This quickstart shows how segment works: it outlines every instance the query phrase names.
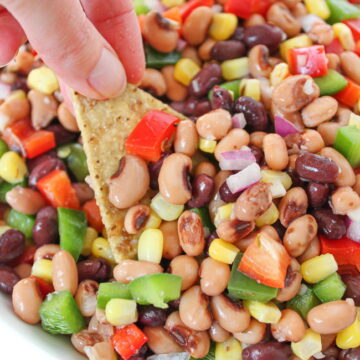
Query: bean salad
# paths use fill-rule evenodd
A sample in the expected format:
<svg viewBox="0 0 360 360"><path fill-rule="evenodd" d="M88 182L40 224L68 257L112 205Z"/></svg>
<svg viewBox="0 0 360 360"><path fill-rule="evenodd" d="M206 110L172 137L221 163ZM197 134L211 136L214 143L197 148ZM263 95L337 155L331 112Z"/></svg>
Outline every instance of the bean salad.
<svg viewBox="0 0 360 360"><path fill-rule="evenodd" d="M147 68L140 86L188 118L182 121L172 114L153 109L143 117L125 141L126 155L121 158L118 171L107 180L110 201L116 208L126 210L124 229L128 234L139 235L136 258L115 262L92 188L81 136L76 119L62 97L56 75L42 61L29 44L24 45L14 60L0 71L0 290L12 297L13 310L18 317L30 325L40 324L48 333L68 335L75 349L91 360L299 360L360 360L360 0L133 0L143 37ZM150 193L150 202L141 200Z"/></svg>

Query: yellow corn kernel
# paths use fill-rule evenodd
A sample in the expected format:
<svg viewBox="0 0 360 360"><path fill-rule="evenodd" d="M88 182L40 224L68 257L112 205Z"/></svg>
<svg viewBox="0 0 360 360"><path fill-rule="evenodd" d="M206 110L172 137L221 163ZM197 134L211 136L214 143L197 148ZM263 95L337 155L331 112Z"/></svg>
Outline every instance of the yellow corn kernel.
<svg viewBox="0 0 360 360"><path fill-rule="evenodd" d="M83 247L81 253L84 256L88 256L91 254L93 241L98 237L98 233L95 229L91 227L87 227L87 228L83 243Z"/></svg>
<svg viewBox="0 0 360 360"><path fill-rule="evenodd" d="M235 203L229 203L227 204L222 206L217 209L215 216L214 223L216 226L223 220L230 219L232 214Z"/></svg>
<svg viewBox="0 0 360 360"><path fill-rule="evenodd" d="M336 260L332 254L326 254L314 257L306 261L301 264L301 273L305 281L312 284L320 281L324 279L332 274L338 270L338 266Z"/></svg>
<svg viewBox="0 0 360 360"><path fill-rule="evenodd" d="M162 220L158 214L155 211L151 210L150 215L145 225L146 230L148 228L156 229L160 227Z"/></svg>
<svg viewBox="0 0 360 360"><path fill-rule="evenodd" d="M242 79L240 83L240 94L244 96L252 97L254 99L258 101L260 101L261 97L260 85L260 81L257 79Z"/></svg>
<svg viewBox="0 0 360 360"><path fill-rule="evenodd" d="M185 0L161 0L161 3L165 6L169 8L175 7L184 4Z"/></svg>
<svg viewBox="0 0 360 360"><path fill-rule="evenodd" d="M13 91L6 97L6 101L17 99L26 99L26 94L24 90L18 89Z"/></svg>
<svg viewBox="0 0 360 360"><path fill-rule="evenodd" d="M183 58L176 63L174 70L174 75L175 79L184 85L187 86L189 85L196 74L200 71L200 67L192 60L188 58Z"/></svg>
<svg viewBox="0 0 360 360"><path fill-rule="evenodd" d="M330 15L330 10L325 0L305 0L306 10L307 8L308 13L316 15L323 19L327 19Z"/></svg>
<svg viewBox="0 0 360 360"><path fill-rule="evenodd" d="M287 77L288 77L290 73L288 64L284 63L280 63L275 66L270 75L270 82L271 86L275 86L279 84L281 82Z"/></svg>
<svg viewBox="0 0 360 360"><path fill-rule="evenodd" d="M38 91L45 94L51 94L59 89L59 84L56 76L54 72L46 66L44 66L31 70L28 76L27 84L30 88Z"/></svg>
<svg viewBox="0 0 360 360"><path fill-rule="evenodd" d="M283 186L287 191L292 185L292 180L290 176L285 172L272 170L262 170L261 173L262 177L261 181L267 183L274 183L278 181L280 181Z"/></svg>
<svg viewBox="0 0 360 360"><path fill-rule="evenodd" d="M213 153L215 152L216 144L217 146L217 141L213 140L208 140L204 138L200 138L199 143L199 149L204 152L209 153Z"/></svg>
<svg viewBox="0 0 360 360"><path fill-rule="evenodd" d="M338 38L341 44L345 50L353 51L355 48L355 43L351 30L346 24L342 23L337 23L332 26L334 33L335 38Z"/></svg>
<svg viewBox="0 0 360 360"><path fill-rule="evenodd" d="M242 57L244 58L240 58L228 60L224 61L221 65L222 73L224 79L229 81L239 79L249 74L249 59L246 57Z"/></svg>
<svg viewBox="0 0 360 360"><path fill-rule="evenodd" d="M215 352L215 360L242 360L242 348L241 343L234 338L235 337L230 337L225 341L221 343L216 343Z"/></svg>
<svg viewBox="0 0 360 360"><path fill-rule="evenodd" d="M120 299L111 299L106 305L105 311L106 319L111 325L116 326L121 326L128 325L137 321L138 316L137 309L137 305L134 300Z"/></svg>
<svg viewBox="0 0 360 360"><path fill-rule="evenodd" d="M249 300L244 301L244 305L252 317L253 317L260 322L264 323L275 324L280 320L281 316L281 312L279 308L272 302L264 303L257 301Z"/></svg>
<svg viewBox="0 0 360 360"><path fill-rule="evenodd" d="M273 199L277 198L281 198L282 197L286 194L286 190L285 188L280 181L276 181L272 183L271 184L270 189Z"/></svg>
<svg viewBox="0 0 360 360"><path fill-rule="evenodd" d="M351 126L355 127L360 130L360 116L355 114L356 113L351 112L348 125ZM360 101L359 99L358 106L360 109Z"/></svg>
<svg viewBox="0 0 360 360"><path fill-rule="evenodd" d="M209 256L215 260L228 264L232 264L236 256L239 251L239 249L234 245L221 239L217 238L211 242L209 249Z"/></svg>
<svg viewBox="0 0 360 360"><path fill-rule="evenodd" d="M290 49L297 48L308 47L312 45L312 41L308 35L304 34L303 34L292 38L291 38L281 43L280 48L280 54L282 58L288 62L288 53Z"/></svg>
<svg viewBox="0 0 360 360"><path fill-rule="evenodd" d="M25 162L19 154L13 151L7 151L0 159L0 177L6 181L10 183L18 183L24 180L24 178L27 173L27 168Z"/></svg>
<svg viewBox="0 0 360 360"><path fill-rule="evenodd" d="M47 281L48 282L52 282L52 261L47 259L40 259L33 263L31 274L34 276L38 277Z"/></svg>
<svg viewBox="0 0 360 360"><path fill-rule="evenodd" d="M255 222L257 227L261 227L267 225L271 225L273 224L278 220L279 216L279 212L275 204L273 202L272 204L268 210L262 215L255 220Z"/></svg>
<svg viewBox="0 0 360 360"><path fill-rule="evenodd" d="M357 308L357 316L353 324L338 333L336 339L336 344L339 348L343 349L347 349L359 347L360 345L360 308Z"/></svg>
<svg viewBox="0 0 360 360"><path fill-rule="evenodd" d="M226 40L233 34L238 24L238 19L234 14L226 13L216 13L213 17L212 23L209 29L209 35L217 41L221 41Z"/></svg>
<svg viewBox="0 0 360 360"><path fill-rule="evenodd" d="M158 193L151 201L150 207L152 208L161 219L167 221L171 221L175 220L180 216L184 209L184 205L178 205L172 204L168 202L164 199L160 193Z"/></svg>
<svg viewBox="0 0 360 360"><path fill-rule="evenodd" d="M321 352L322 349L321 338L320 334L316 333L310 328L306 330L304 338L300 342L291 342L291 348L293 352L296 356L302 360L308 360L314 355Z"/></svg>
<svg viewBox="0 0 360 360"><path fill-rule="evenodd" d="M115 260L110 247L109 243L105 238L99 237L93 241L92 246L92 255L96 257L100 257L105 259L106 260L111 264L115 264Z"/></svg>
<svg viewBox="0 0 360 360"><path fill-rule="evenodd" d="M137 250L138 260L146 261L156 263L160 263L162 257L163 249L163 235L161 230L157 229L145 229L142 233L138 241L138 248Z"/></svg>
<svg viewBox="0 0 360 360"><path fill-rule="evenodd" d="M6 225L2 225L1 227L0 225L0 236L6 232L7 231L11 229L11 227Z"/></svg>

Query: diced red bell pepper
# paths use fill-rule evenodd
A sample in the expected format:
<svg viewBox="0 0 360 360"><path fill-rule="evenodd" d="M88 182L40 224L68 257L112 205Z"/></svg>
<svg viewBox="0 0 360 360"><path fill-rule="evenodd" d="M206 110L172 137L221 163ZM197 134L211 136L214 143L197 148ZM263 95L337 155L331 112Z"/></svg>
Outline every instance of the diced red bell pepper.
<svg viewBox="0 0 360 360"><path fill-rule="evenodd" d="M177 21L175 22L182 23L182 14L180 8L181 7L173 7L167 10L162 13L162 16L170 20Z"/></svg>
<svg viewBox="0 0 360 360"><path fill-rule="evenodd" d="M128 360L131 356L135 355L138 351L148 340L147 336L134 324L129 325L119 329L115 333L112 338L112 342L113 346L116 351L124 360Z"/></svg>
<svg viewBox="0 0 360 360"><path fill-rule="evenodd" d="M340 102L351 107L355 106L360 98L360 86L348 78L347 77L348 84L346 88L334 95L335 98Z"/></svg>
<svg viewBox="0 0 360 360"><path fill-rule="evenodd" d="M324 235L320 235L321 249L323 254L328 253L332 254L339 265L355 265L360 272L360 244L351 240L346 237L336 240L326 238Z"/></svg>
<svg viewBox="0 0 360 360"><path fill-rule="evenodd" d="M80 206L78 198L69 178L66 172L62 170L54 170L47 175L39 180L36 185L39 190L43 196L47 199L52 206L57 207L63 207L75 209L79 209Z"/></svg>
<svg viewBox="0 0 360 360"><path fill-rule="evenodd" d="M355 49L353 50L359 57L360 55L360 40L356 41L355 45Z"/></svg>
<svg viewBox="0 0 360 360"><path fill-rule="evenodd" d="M282 288L285 286L285 280L288 266L289 266L291 259L283 245L264 233L260 233L254 241L253 240L245 251L238 268L239 270L260 283L271 287Z"/></svg>
<svg viewBox="0 0 360 360"><path fill-rule="evenodd" d="M175 124L179 122L179 120L176 116L156 110L151 110L146 114L136 126L126 140L125 146L128 153L139 156L145 160L154 162L160 159L161 154L167 144L168 140L172 137L175 132L176 128Z"/></svg>
<svg viewBox="0 0 360 360"><path fill-rule="evenodd" d="M214 0L190 0L180 6L180 10L182 21L183 21L190 15L192 11L201 6L204 6L211 7L215 4Z"/></svg>
<svg viewBox="0 0 360 360"><path fill-rule="evenodd" d="M104 226L103 225L101 217L99 208L96 203L95 199L93 199L88 201L83 205L82 209L85 213L87 218L87 220L91 227L92 227L98 231L98 232L102 232Z"/></svg>
<svg viewBox="0 0 360 360"><path fill-rule="evenodd" d="M347 275L356 276L360 276L360 273L356 266L352 265L338 265L338 270L337 272L341 275Z"/></svg>
<svg viewBox="0 0 360 360"><path fill-rule="evenodd" d="M360 6L360 0L349 0L350 3L355 4L359 4Z"/></svg>
<svg viewBox="0 0 360 360"><path fill-rule="evenodd" d="M4 132L3 138L10 148L19 149L24 157L31 159L51 149L55 148L56 145L54 133L49 131L41 130L36 131L32 126L29 119L21 119L7 126Z"/></svg>
<svg viewBox="0 0 360 360"><path fill-rule="evenodd" d="M334 39L329 45L325 46L325 52L328 53L333 53L339 55L344 51L344 49L339 40L337 39L339 38L334 38Z"/></svg>
<svg viewBox="0 0 360 360"><path fill-rule="evenodd" d="M37 249L34 245L28 245L25 249L24 253L17 258L12 261L8 266L15 267L20 264L25 263L29 264L33 264L34 260L34 256Z"/></svg>
<svg viewBox="0 0 360 360"><path fill-rule="evenodd" d="M35 279L36 281L43 298L44 298L50 293L54 292L54 288L52 284L49 283L43 279L35 276L31 276L31 278Z"/></svg>
<svg viewBox="0 0 360 360"><path fill-rule="evenodd" d="M264 15L272 4L271 0L227 0L225 7L225 12L234 14L243 19L247 19L255 13L259 14Z"/></svg>
<svg viewBox="0 0 360 360"><path fill-rule="evenodd" d="M344 22L351 30L355 41L356 41L360 40L360 18L357 18L353 19L343 20L343 24ZM360 2L359 3L360 5Z"/></svg>
<svg viewBox="0 0 360 360"><path fill-rule="evenodd" d="M323 45L315 45L310 47L290 49L289 54L289 62L290 72L293 74L299 74L308 75L314 77L318 77L326 75L328 71L327 60L325 53L325 49Z"/></svg>

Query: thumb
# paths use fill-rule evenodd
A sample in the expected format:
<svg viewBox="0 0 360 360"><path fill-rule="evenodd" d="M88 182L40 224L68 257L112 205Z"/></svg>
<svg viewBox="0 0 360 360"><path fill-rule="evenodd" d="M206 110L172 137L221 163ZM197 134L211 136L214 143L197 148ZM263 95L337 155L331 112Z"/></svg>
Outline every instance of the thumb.
<svg viewBox="0 0 360 360"><path fill-rule="evenodd" d="M126 76L123 66L110 45L106 42L86 16L83 11L79 1L75 0L26 0L0 0L0 1L18 21L24 30L30 42L44 61L48 65L73 89L91 98L102 99L119 95L124 89L126 85Z"/></svg>

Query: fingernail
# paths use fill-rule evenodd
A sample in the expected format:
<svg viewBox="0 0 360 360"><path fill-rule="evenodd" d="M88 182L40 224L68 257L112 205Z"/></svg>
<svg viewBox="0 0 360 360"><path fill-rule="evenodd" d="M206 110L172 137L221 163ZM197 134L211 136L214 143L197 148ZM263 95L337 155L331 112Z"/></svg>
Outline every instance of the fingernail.
<svg viewBox="0 0 360 360"><path fill-rule="evenodd" d="M98 62L93 69L90 74L88 78L88 82L93 89L101 95L106 98L113 97L118 95L125 90L126 84L126 75L123 67L119 60L112 52L105 48L103 48L100 58Z"/></svg>

